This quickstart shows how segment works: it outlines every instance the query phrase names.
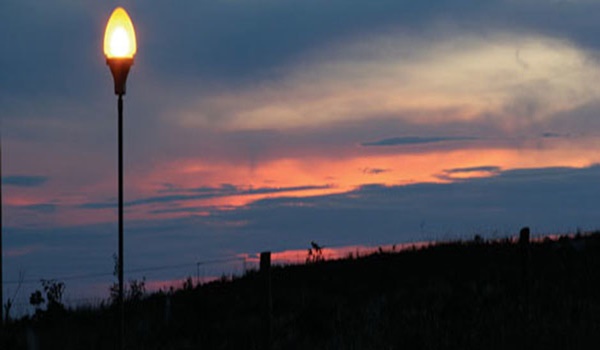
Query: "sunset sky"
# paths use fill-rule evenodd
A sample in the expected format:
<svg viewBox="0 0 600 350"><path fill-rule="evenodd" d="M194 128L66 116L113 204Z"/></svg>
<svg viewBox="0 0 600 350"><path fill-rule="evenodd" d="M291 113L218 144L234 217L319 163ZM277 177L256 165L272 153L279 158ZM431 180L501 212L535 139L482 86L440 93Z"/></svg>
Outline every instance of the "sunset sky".
<svg viewBox="0 0 600 350"><path fill-rule="evenodd" d="M481 236L495 238L513 235L528 224L535 234L600 229L600 112L600 0L437 0L420 2L399 0L325 0L75 1L7 0L0 5L0 110L3 160L5 281L16 281L21 271L27 280L108 273L96 279L66 281L71 297L106 294L117 246L117 140L116 99L102 49L105 24L114 6L126 7L137 31L138 51L128 81L125 102L125 279L147 276L150 281L179 279L194 273L197 262L265 251L307 250L313 240L330 247L383 245ZM159 272L126 273L131 270L182 264L189 267ZM20 293L27 296L38 284L27 283ZM8 283L4 295L10 296L16 285Z"/></svg>

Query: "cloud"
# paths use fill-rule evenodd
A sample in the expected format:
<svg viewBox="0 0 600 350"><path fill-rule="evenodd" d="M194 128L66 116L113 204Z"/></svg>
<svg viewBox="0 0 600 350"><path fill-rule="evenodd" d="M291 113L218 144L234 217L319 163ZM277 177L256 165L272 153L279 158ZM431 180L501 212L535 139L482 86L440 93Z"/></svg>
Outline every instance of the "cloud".
<svg viewBox="0 0 600 350"><path fill-rule="evenodd" d="M473 178L495 176L501 173L501 167L497 166L478 166L474 167L465 167L461 168L445 169L441 174L435 175L438 179L446 181L462 181Z"/></svg>
<svg viewBox="0 0 600 350"><path fill-rule="evenodd" d="M8 258L23 256L27 255L32 254L40 250L40 245L30 245L28 246L23 246L18 248L10 249L2 253Z"/></svg>
<svg viewBox="0 0 600 350"><path fill-rule="evenodd" d="M58 205L53 204L43 203L41 204L35 204L23 206L20 208L22 208L29 211L38 212L36 213L50 214L56 212L57 206Z"/></svg>
<svg viewBox="0 0 600 350"><path fill-rule="evenodd" d="M445 172L450 174L463 173L480 172L499 173L501 169L500 167L496 166L479 166L477 167L457 168L445 170Z"/></svg>
<svg viewBox="0 0 600 350"><path fill-rule="evenodd" d="M481 123L481 129L470 132L485 137L491 131L504 136L512 136L537 131L556 114L574 109L600 98L600 92L595 83L600 74L600 67L590 54L568 41L536 34L505 31L480 35L460 31L435 35L428 33L412 36L399 30L353 38L306 53L301 59L279 68L277 77L266 80L256 80L252 85L220 90L199 96L193 102L176 110L175 119L179 126L193 129L206 128L217 130L287 130L325 127L337 123L367 123L374 120L391 119L422 126L456 123ZM434 142L435 138L396 140L402 143ZM514 58L517 51L520 61L527 61L527 69ZM443 133L435 137L463 137ZM169 113L168 119L173 121L173 113Z"/></svg>
<svg viewBox="0 0 600 350"><path fill-rule="evenodd" d="M144 264L154 259L190 259L227 249L259 251L263 248L304 246L309 235L320 241L365 243L455 236L489 228L513 232L522 222L555 231L565 226L594 223L591 194L597 196L597 169L557 168L509 172L512 167L584 166L600 161L597 154L600 126L598 37L591 29L597 25L600 3L591 1L438 0L429 2L383 0L373 4L358 0L246 1L135 4L127 1L139 34L139 53L129 81L126 111L127 198L131 213L144 210L185 215L179 218L127 221L133 263ZM34 276L69 275L73 266L93 272L100 266L110 274L115 243L112 210L96 219L97 212L69 210L82 207L111 209L115 205L106 200L115 190L115 109L111 78L100 49L105 22L114 4L65 0L49 3L27 0L7 2L0 13L0 41L11 43L10 55L0 55L0 64L7 68L0 81L0 112L11 174L39 174L44 180L6 180L11 243L24 239L51 247L33 258L15 257L9 266L32 266ZM415 147L359 147L364 140L384 141L391 135L432 135L443 139L477 134L479 142L398 142ZM203 206L193 200L242 196L248 201L229 206ZM72 227L83 219L112 222L105 226ZM412 181L453 182L401 186Z"/></svg>
<svg viewBox="0 0 600 350"><path fill-rule="evenodd" d="M127 168L138 181L128 183L128 198L149 198L156 182L182 182L175 170L160 180L157 169L191 163L214 164L215 174L226 167L234 168L239 179L280 160L298 159L298 170L315 161L345 160L365 155L361 162L339 172L354 172L367 166L395 170L378 174L405 181L415 176L401 172L392 155L423 152L419 147L358 147L364 140L383 140L391 135L432 135L443 138L477 134L482 142L434 142L442 152L469 149L543 149L562 140L546 138L537 144L522 141L528 135L540 135L541 130L576 135L572 130L592 130L598 106L590 105L598 96L596 85L598 67L594 54L569 30L580 24L560 28L560 35L547 30L552 21L580 11L580 5L570 3L559 10L555 5L543 5L548 17L512 20L515 8L531 9L542 4L491 1L475 5L463 0L442 0L426 4L386 0L373 7L357 1L310 2L224 2L191 4L178 20L178 25L163 29L164 20L178 16L182 5L132 6L131 12L140 30L140 60L136 60L126 104ZM12 55L0 58L5 66L15 67L0 84L6 94L0 94L0 110L11 143L15 170L22 173L37 172L52 178L54 190L42 203L66 194L68 201L110 208L103 199L114 190L114 124L108 116L114 115L110 75L98 50L110 5L77 5L61 11L59 6L34 5L32 0L12 4L0 16L0 35L22 34L34 43L37 32L49 37L34 48L16 47ZM66 39L82 49L73 57L50 43ZM204 183L214 188L221 181L240 183L230 174L226 180L210 179L206 182L200 173L187 187ZM21 78L22 65L34 74L12 88ZM594 160L588 153L576 158L580 165ZM51 57L54 64L34 62L37 56ZM286 186L321 183L313 178ZM584 117L573 119L573 113L584 115L583 106L589 106ZM376 162L365 158L386 154ZM66 35L74 28L81 28L75 36ZM356 176L353 187L365 180ZM340 11L349 15L340 19ZM494 164L507 165L494 159Z"/></svg>
<svg viewBox="0 0 600 350"><path fill-rule="evenodd" d="M286 0L277 2L246 1L181 4L151 4L154 6L133 6L132 13L140 12L133 20L143 26L148 38L147 51L153 54L148 58L154 70L190 81L197 77L207 79L232 80L249 82L251 77L261 76L269 78L278 73L270 69L302 58L307 51L334 45L345 39L379 33L389 28L399 29L411 35L432 31L454 35L462 29L485 33L510 30L522 33L541 33L548 36L564 37L590 45L597 44L598 40L588 30L594 24L599 5L591 1L551 1L529 0L524 1L492 0L476 3L463 0L438 0L424 3L402 0L382 0L375 6L360 1L337 0L324 2L316 0L298 2ZM165 21L179 24L164 30ZM544 15L530 16L541 11Z"/></svg>
<svg viewBox="0 0 600 350"><path fill-rule="evenodd" d="M453 141L465 141L476 140L479 138L473 137L397 137L393 138L389 138L377 141L369 142L365 142L360 145L365 146L390 146L409 145L420 144L435 143Z"/></svg>
<svg viewBox="0 0 600 350"><path fill-rule="evenodd" d="M40 176L18 175L11 176L7 176L2 178L2 183L7 186L22 187L40 187L47 183L49 178L45 176Z"/></svg>
<svg viewBox="0 0 600 350"><path fill-rule="evenodd" d="M194 214L208 213L211 211L215 211L219 208L209 207L197 207L182 207L162 209L158 209L149 211L150 214L171 214L175 213Z"/></svg>
<svg viewBox="0 0 600 350"><path fill-rule="evenodd" d="M542 134L542 138L565 138L570 136L567 134L556 133L550 132L546 132Z"/></svg>
<svg viewBox="0 0 600 350"><path fill-rule="evenodd" d="M365 174L376 175L388 172L390 171L390 169L376 168L363 168L362 171Z"/></svg>
<svg viewBox="0 0 600 350"><path fill-rule="evenodd" d="M487 237L516 235L521 226L530 226L535 234L566 232L580 227L584 230L598 228L596 200L600 194L600 165L583 168L557 167L552 168L507 170L486 178L473 178L460 182L435 184L427 183L399 186L390 186L379 184L366 185L344 193L306 197L283 197L263 199L241 207L212 211L209 216L188 216L180 218L145 220L128 220L126 224L128 269L156 266L156 260L166 265L190 262L189 270L151 274L148 278L172 277L176 272L184 276L195 273L195 261L241 253L254 253L266 250L275 251L307 247L311 239L327 246L374 245L472 237L475 233ZM6 278L15 279L19 267L28 266L28 278L63 276L99 271L108 275L100 280L107 284L112 281L112 254L116 249L116 224L110 224L70 227L7 228L6 247L7 251L21 251L32 245L40 247L34 254L11 256ZM68 286L77 290L90 281L72 281Z"/></svg>
<svg viewBox="0 0 600 350"><path fill-rule="evenodd" d="M180 190L181 194L165 195L147 197L125 202L123 206L128 207L151 204L157 204L174 203L187 201L208 199L233 196L244 196L298 192L321 189L327 189L331 187L330 185L325 185L282 187L244 188L229 184L224 184L219 187L204 187ZM97 209L114 208L117 204L113 201L109 202L95 202L82 204L78 207L85 209ZM177 212L178 209L172 210L154 211L154 213Z"/></svg>
<svg viewBox="0 0 600 350"><path fill-rule="evenodd" d="M565 168L523 169L504 171L486 177L466 179L460 182L436 184L420 184L400 186L368 185L347 193L303 198L276 198L257 201L243 209L221 213L222 220L247 221L247 225L237 229L249 232L281 232L281 227L285 227L287 239L298 245L309 237L316 237L325 244L340 245L358 243L373 244L424 240L454 237L470 237L475 232L482 232L488 235L497 230L502 235L516 234L519 227L528 225L534 228L534 232L559 232L580 226L589 229L599 228L596 218L596 199L600 192L600 186L596 180L600 173L600 165L586 168ZM424 233L420 230L421 222L427 223Z"/></svg>

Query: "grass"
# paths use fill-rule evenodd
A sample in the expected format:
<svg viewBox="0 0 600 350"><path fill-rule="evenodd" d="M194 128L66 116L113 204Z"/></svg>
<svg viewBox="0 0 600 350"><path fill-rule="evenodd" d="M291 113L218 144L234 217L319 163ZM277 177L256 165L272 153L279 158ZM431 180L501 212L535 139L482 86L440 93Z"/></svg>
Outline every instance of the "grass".
<svg viewBox="0 0 600 350"><path fill-rule="evenodd" d="M478 241L445 243L418 250L376 253L368 256L300 265L272 267L272 349L566 349L595 348L600 340L600 233L532 243L526 250L508 240L491 242ZM266 284L262 275L254 270L243 276L167 293L156 293L126 305L127 323L127 349L265 349ZM24 349L35 339L40 349L115 349L116 311L109 304L13 321L5 330L2 349Z"/></svg>

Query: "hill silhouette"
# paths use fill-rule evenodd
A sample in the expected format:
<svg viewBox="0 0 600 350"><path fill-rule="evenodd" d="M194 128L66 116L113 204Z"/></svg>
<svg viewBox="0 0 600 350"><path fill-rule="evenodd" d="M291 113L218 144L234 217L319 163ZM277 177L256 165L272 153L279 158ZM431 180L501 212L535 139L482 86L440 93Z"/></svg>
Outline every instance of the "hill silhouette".
<svg viewBox="0 0 600 350"><path fill-rule="evenodd" d="M270 271L271 299L268 300L266 277L258 271L250 271L243 276L194 286L189 282L184 288L170 292L159 292L126 303L126 349L137 349L465 349L571 349L596 348L600 338L600 233L520 244L510 239L488 242L478 237L472 241L437 244L426 248L394 252L381 251L368 256L287 266L273 266ZM33 344L39 349L115 349L117 319L114 307L108 304L102 306L48 312L14 321L5 328L1 349L26 349Z"/></svg>

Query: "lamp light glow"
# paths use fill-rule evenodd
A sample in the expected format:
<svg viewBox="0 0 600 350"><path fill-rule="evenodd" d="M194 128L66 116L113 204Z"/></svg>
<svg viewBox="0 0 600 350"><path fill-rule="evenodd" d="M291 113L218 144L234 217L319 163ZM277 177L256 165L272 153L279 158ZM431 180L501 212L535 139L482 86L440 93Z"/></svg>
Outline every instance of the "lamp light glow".
<svg viewBox="0 0 600 350"><path fill-rule="evenodd" d="M132 59L137 51L136 38L133 24L125 9L121 7L117 7L112 13L108 22L107 25L104 38L104 52L107 58L107 59L116 58L127 58Z"/></svg>

